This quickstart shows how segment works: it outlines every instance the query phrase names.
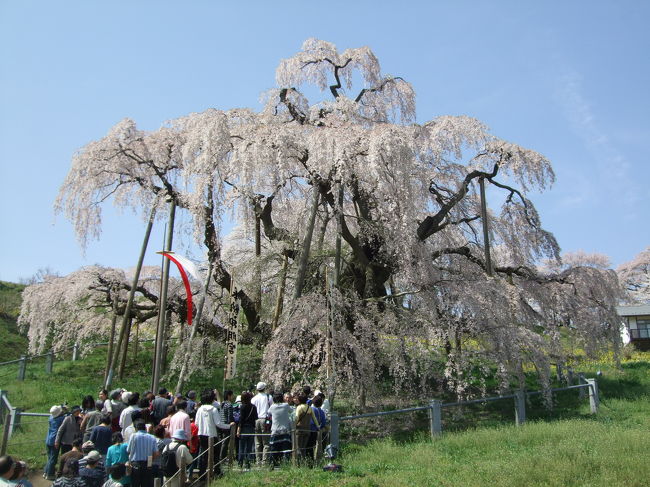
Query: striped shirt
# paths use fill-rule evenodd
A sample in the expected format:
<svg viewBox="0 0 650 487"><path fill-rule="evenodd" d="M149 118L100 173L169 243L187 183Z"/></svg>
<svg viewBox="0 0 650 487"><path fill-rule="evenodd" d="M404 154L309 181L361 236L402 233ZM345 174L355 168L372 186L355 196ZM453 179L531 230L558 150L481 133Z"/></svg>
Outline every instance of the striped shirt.
<svg viewBox="0 0 650 487"><path fill-rule="evenodd" d="M128 443L127 450L129 454L129 460L133 462L138 462L147 461L150 456L152 457L157 451L157 441L155 437L143 431L138 431L130 437Z"/></svg>

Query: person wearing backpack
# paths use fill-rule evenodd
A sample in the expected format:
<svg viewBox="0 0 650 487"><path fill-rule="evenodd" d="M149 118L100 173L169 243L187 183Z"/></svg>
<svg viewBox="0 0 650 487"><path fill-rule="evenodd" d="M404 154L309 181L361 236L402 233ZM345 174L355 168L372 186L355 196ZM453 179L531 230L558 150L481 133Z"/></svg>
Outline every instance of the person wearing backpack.
<svg viewBox="0 0 650 487"><path fill-rule="evenodd" d="M172 442L164 448L161 458L161 468L163 472L165 482L168 482L168 487L181 487L181 480L180 475L176 475L180 468L183 460L187 466L194 460L186 444L188 439L185 429L177 429L172 436Z"/></svg>

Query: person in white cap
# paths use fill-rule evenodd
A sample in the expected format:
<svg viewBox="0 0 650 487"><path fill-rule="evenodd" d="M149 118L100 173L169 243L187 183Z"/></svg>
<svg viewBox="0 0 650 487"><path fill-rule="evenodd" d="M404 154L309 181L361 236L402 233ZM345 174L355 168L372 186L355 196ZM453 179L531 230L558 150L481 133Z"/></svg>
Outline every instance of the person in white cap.
<svg viewBox="0 0 650 487"><path fill-rule="evenodd" d="M255 422L256 459L257 463L266 463L269 458L269 435L270 431L265 431L265 424L269 416L269 408L273 403L273 399L271 395L266 393L267 384L259 381L256 387L258 393L252 398L251 402L257 409L258 418Z"/></svg>
<svg viewBox="0 0 650 487"><path fill-rule="evenodd" d="M55 441L57 433L64 419L63 411L62 407L58 405L51 406L50 412L48 432L46 438L47 458L47 462L44 468L44 472L43 477L49 480L55 480L55 470L59 455L60 448L55 446Z"/></svg>
<svg viewBox="0 0 650 487"><path fill-rule="evenodd" d="M162 453L161 467L164 474L164 481L168 483L168 487L181 487L180 475L175 475L181 467L183 460L186 466L192 463L193 458L187 446L188 437L184 429L177 429L172 435L172 442L166 446ZM175 461L175 469L171 467L168 459L171 453L174 453Z"/></svg>

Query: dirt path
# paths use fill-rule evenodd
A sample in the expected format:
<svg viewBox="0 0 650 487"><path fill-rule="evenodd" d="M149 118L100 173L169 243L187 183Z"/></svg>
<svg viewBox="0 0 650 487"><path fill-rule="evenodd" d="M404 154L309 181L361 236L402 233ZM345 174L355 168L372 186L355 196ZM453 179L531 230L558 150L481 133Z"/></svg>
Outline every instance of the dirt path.
<svg viewBox="0 0 650 487"><path fill-rule="evenodd" d="M49 481L43 478L42 471L32 471L28 477L29 481L33 484L33 487L49 487L52 485L52 481Z"/></svg>

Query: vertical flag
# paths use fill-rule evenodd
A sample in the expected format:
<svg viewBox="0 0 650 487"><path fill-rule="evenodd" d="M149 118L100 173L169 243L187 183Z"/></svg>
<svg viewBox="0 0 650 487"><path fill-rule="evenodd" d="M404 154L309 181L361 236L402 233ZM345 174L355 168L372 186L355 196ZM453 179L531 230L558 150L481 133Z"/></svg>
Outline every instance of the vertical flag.
<svg viewBox="0 0 650 487"><path fill-rule="evenodd" d="M230 311L226 327L226 352L224 376L224 380L226 380L234 378L236 374L236 364L238 339L239 311L240 307L236 297L236 290L234 283L233 275L231 275L230 302Z"/></svg>

